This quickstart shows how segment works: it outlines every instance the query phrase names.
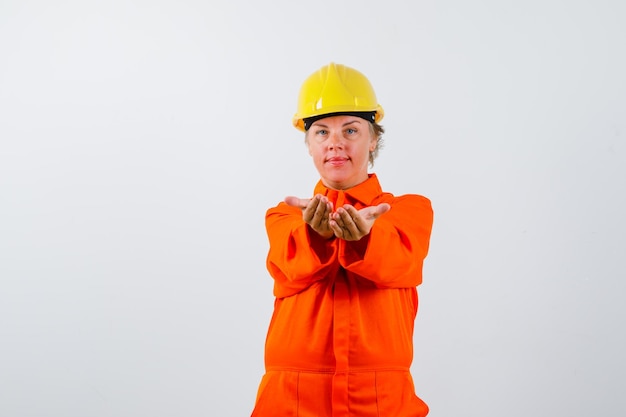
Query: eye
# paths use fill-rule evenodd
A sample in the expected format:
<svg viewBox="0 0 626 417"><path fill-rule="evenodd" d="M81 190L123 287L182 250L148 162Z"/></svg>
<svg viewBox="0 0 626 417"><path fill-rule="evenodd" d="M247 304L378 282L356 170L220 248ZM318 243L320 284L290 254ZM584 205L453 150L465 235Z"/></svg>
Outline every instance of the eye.
<svg viewBox="0 0 626 417"><path fill-rule="evenodd" d="M323 129L318 129L320 130L316 130L315 134L318 135L324 136L328 134L327 130Z"/></svg>
<svg viewBox="0 0 626 417"><path fill-rule="evenodd" d="M348 135L352 135L358 132L357 131L357 130L353 128L348 128L347 127L346 132Z"/></svg>

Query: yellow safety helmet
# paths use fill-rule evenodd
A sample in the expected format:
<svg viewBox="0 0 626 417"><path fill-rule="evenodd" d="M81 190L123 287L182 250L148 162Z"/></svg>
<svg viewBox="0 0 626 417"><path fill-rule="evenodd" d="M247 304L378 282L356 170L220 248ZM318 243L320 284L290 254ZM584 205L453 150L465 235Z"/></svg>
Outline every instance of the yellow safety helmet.
<svg viewBox="0 0 626 417"><path fill-rule="evenodd" d="M378 103L374 90L370 82L361 72L349 67L331 62L330 64L321 68L309 76L304 82L300 90L298 101L297 111L292 120L294 126L302 131L306 131L305 120L311 118L318 119L322 116L337 113L341 114L372 113L372 122L379 122L384 116L383 108Z"/></svg>

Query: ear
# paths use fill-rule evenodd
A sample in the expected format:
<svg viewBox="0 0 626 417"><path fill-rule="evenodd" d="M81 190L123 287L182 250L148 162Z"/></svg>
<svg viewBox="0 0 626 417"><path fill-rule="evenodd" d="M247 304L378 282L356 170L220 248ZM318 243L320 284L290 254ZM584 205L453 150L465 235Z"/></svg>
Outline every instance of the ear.
<svg viewBox="0 0 626 417"><path fill-rule="evenodd" d="M372 152L375 150L378 143L378 138L372 138L371 143L370 141L369 151Z"/></svg>

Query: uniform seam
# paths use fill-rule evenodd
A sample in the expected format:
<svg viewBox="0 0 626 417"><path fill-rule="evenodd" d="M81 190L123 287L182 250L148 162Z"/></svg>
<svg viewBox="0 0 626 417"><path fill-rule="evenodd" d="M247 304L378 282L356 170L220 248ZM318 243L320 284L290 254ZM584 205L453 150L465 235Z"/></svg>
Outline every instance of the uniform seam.
<svg viewBox="0 0 626 417"><path fill-rule="evenodd" d="M377 376L378 372L374 372L374 387L376 403L377 416L380 417L380 411L379 400L378 391Z"/></svg>
<svg viewBox="0 0 626 417"><path fill-rule="evenodd" d="M299 394L299 388L300 376L300 372L297 372L296 387L296 417L300 416L299 415L299 401L300 403Z"/></svg>
<svg viewBox="0 0 626 417"><path fill-rule="evenodd" d="M410 367L396 366L388 366L386 367L364 368L349 368L339 372L343 372L353 374L377 372L405 372L410 371ZM298 367L284 367L267 367L267 372L294 372L301 373L324 374L333 374L337 372L337 369L309 369Z"/></svg>

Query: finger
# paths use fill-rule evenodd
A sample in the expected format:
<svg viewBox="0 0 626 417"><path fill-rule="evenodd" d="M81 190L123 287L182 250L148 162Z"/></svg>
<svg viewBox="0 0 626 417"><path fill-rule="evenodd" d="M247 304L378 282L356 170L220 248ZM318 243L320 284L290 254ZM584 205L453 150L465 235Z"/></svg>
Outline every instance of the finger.
<svg viewBox="0 0 626 417"><path fill-rule="evenodd" d="M353 206L349 205L345 205L342 209L343 209L341 214L343 219L344 225L349 229L351 229L351 233L356 232L363 229L364 222L359 213Z"/></svg>
<svg viewBox="0 0 626 417"><path fill-rule="evenodd" d="M343 208L339 208L335 214L334 212L333 218L335 222L340 230L336 235L346 240L354 240L358 233L358 229L348 211Z"/></svg>
<svg viewBox="0 0 626 417"><path fill-rule="evenodd" d="M313 226L314 218L317 209L319 204L320 196L315 195L312 199L310 199L306 207L303 211L303 217L305 221Z"/></svg>
<svg viewBox="0 0 626 417"><path fill-rule="evenodd" d="M344 229L338 224L336 220L332 219L330 220L329 221L329 226L330 230L334 233L335 237L339 238L343 238L344 236Z"/></svg>
<svg viewBox="0 0 626 417"><path fill-rule="evenodd" d="M312 220L312 224L321 226L328 223L329 215L329 210L328 203L326 199L322 197L316 197L317 203L313 216Z"/></svg>

